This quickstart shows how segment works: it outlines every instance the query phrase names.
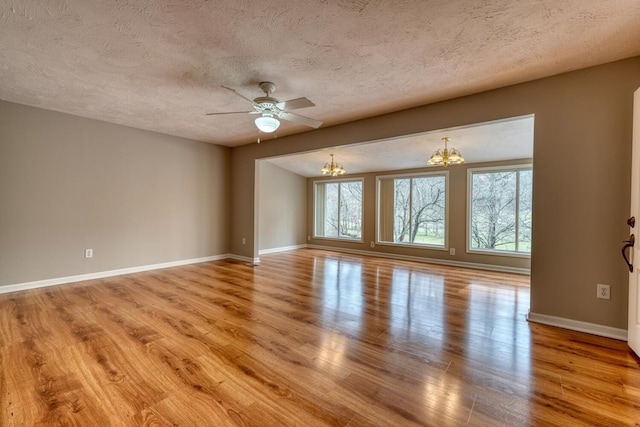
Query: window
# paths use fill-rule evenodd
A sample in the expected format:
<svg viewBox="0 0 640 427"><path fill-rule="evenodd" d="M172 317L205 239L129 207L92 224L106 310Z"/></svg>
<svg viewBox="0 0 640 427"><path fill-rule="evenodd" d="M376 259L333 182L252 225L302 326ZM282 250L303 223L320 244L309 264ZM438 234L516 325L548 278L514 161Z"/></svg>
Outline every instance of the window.
<svg viewBox="0 0 640 427"><path fill-rule="evenodd" d="M469 202L468 246L470 251L501 252L516 254L529 255L531 251L532 178L532 170L530 165L513 167L485 169L469 169Z"/></svg>
<svg viewBox="0 0 640 427"><path fill-rule="evenodd" d="M446 242L447 172L409 176L383 177L378 177L378 242L408 245L417 245L432 246L445 248Z"/></svg>
<svg viewBox="0 0 640 427"><path fill-rule="evenodd" d="M362 180L348 181L315 182L315 237L319 237L339 239L350 239L362 241Z"/></svg>

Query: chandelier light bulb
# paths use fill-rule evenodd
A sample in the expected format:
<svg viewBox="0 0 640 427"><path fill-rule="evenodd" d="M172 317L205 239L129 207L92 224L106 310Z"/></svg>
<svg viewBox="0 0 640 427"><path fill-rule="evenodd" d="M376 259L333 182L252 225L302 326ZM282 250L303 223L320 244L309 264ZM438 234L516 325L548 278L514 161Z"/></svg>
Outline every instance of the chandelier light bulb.
<svg viewBox="0 0 640 427"><path fill-rule="evenodd" d="M452 165L464 163L465 161L462 155L459 151L454 148L450 150L448 148L449 137L443 137L442 140L446 144L443 150L438 149L437 151L433 153L427 163L430 166L442 166L447 167L448 165Z"/></svg>
<svg viewBox="0 0 640 427"><path fill-rule="evenodd" d="M325 163L323 167L320 172L324 175L329 175L333 177L345 174L346 170L340 165L334 161L334 154L330 154L331 158L331 163Z"/></svg>

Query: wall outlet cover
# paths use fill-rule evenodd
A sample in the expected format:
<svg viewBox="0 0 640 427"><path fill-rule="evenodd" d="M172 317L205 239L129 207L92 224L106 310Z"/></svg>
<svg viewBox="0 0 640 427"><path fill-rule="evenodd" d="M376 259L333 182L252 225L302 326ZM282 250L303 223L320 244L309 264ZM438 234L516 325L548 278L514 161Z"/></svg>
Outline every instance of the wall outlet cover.
<svg viewBox="0 0 640 427"><path fill-rule="evenodd" d="M610 299L611 297L610 289L610 285L602 284L597 284L597 298L604 299Z"/></svg>

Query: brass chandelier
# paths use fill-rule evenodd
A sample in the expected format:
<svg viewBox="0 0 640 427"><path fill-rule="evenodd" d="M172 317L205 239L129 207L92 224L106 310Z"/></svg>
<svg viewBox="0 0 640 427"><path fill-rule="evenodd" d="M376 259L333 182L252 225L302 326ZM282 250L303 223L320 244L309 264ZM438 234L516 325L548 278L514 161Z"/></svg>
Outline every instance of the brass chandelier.
<svg viewBox="0 0 640 427"><path fill-rule="evenodd" d="M464 163L465 161L463 157L459 151L454 148L450 150L448 148L449 137L443 137L442 140L445 144L445 148L441 151L440 149L433 153L427 163L430 166L442 166L446 167L449 165L454 165Z"/></svg>
<svg viewBox="0 0 640 427"><path fill-rule="evenodd" d="M329 163L325 163L322 169L321 168L321 173L324 175L329 175L333 177L345 174L345 169L340 165L335 162L334 161L334 154L330 154L331 158L331 162Z"/></svg>

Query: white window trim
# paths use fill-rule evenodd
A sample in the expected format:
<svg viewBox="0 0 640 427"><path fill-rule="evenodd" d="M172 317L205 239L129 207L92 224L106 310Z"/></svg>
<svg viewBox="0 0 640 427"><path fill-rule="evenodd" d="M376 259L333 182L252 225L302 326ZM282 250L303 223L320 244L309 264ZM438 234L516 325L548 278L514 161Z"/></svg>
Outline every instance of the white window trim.
<svg viewBox="0 0 640 427"><path fill-rule="evenodd" d="M400 174L380 175L376 176L376 200L375 223L375 244L377 245L401 247L419 249L445 251L449 251L449 184L450 182L448 170L432 172L419 172ZM380 240L379 235L380 189L380 181L383 180L401 178L410 178L432 176L439 176L445 176L445 233L444 246L423 244L389 242Z"/></svg>
<svg viewBox="0 0 640 427"><path fill-rule="evenodd" d="M519 164L489 167L467 168L467 195L466 224L466 253L475 254L508 257L530 259L532 255L529 253L488 249L471 249L471 220L472 192L472 176L474 172L509 171L533 170L533 166L530 162L525 164Z"/></svg>
<svg viewBox="0 0 640 427"><path fill-rule="evenodd" d="M362 177L357 178L353 177L347 178L346 178L330 179L331 178L314 180L313 183L313 235L312 233L314 239L321 239L330 241L334 241L356 243L363 243L364 241L365 220L364 211L364 178ZM334 237L318 236L316 233L316 218L317 186L318 183L339 183L342 182L360 182L362 186L361 215L361 234L360 239L352 239L341 237Z"/></svg>

